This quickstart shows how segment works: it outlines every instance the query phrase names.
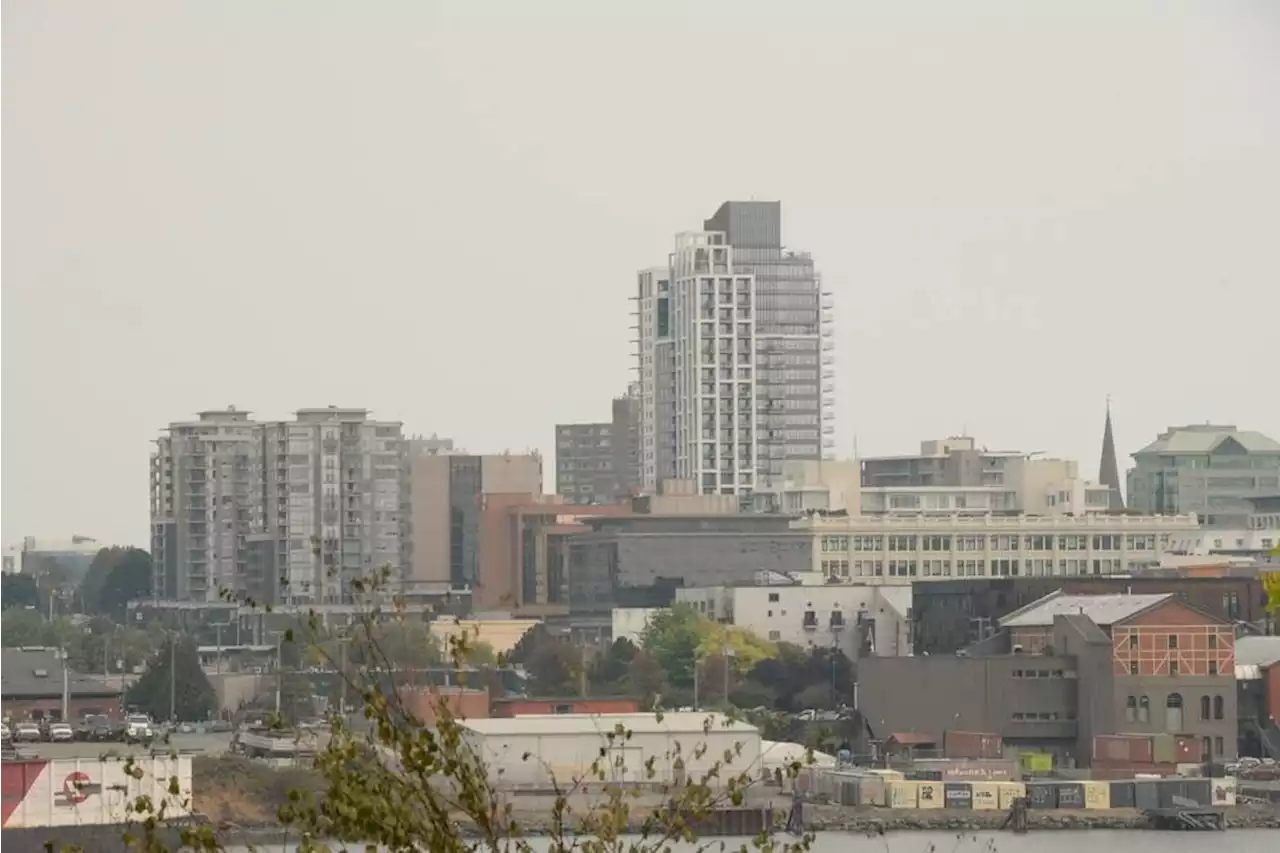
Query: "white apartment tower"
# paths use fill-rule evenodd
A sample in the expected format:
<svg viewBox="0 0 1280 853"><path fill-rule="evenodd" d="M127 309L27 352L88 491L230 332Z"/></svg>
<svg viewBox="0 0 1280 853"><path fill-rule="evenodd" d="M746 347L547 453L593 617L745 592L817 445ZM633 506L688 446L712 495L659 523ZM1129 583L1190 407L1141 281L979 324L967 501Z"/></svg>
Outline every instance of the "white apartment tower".
<svg viewBox="0 0 1280 853"><path fill-rule="evenodd" d="M292 422L252 423L245 412L205 412L197 422L172 424L153 455L152 526L158 597L192 601L216 601L224 590L262 602L298 604L345 603L353 598L352 582L388 565L394 578L402 577L412 553L407 511L408 485L402 424L370 420L364 409L328 407L299 410Z"/></svg>
<svg viewBox="0 0 1280 853"><path fill-rule="evenodd" d="M651 492L669 477L694 480L703 493L747 493L782 478L786 461L822 459L834 448L834 346L830 296L822 293L811 257L782 248L780 202L726 202L699 232L679 233L667 266L642 270L638 275L637 316L643 487Z"/></svg>

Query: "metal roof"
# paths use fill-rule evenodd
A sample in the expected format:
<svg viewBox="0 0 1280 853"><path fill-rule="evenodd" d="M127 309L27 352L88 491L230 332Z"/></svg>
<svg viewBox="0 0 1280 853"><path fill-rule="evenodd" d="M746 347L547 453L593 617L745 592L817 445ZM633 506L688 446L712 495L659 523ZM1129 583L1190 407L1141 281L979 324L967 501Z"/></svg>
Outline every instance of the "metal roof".
<svg viewBox="0 0 1280 853"><path fill-rule="evenodd" d="M1213 453L1224 441L1233 440L1247 452L1272 453L1280 452L1280 443L1259 432L1238 430L1234 425L1188 425L1167 428L1155 441L1131 455Z"/></svg>
<svg viewBox="0 0 1280 853"><path fill-rule="evenodd" d="M625 714L568 714L526 715L508 718L470 719L458 721L463 727L478 734L491 737L531 735L571 735L596 733L602 736L615 731L619 724L634 734L668 733L679 734L702 734L706 729L710 732L730 730L744 734L753 734L758 731L755 727L743 722L729 720L725 715L711 712L671 712L663 714L660 721L655 712Z"/></svg>
<svg viewBox="0 0 1280 853"><path fill-rule="evenodd" d="M61 697L63 690L63 662L54 651L5 648L0 659L0 694L6 699L41 698ZM67 689L70 697L108 697L120 695L121 689L78 673L67 672Z"/></svg>
<svg viewBox="0 0 1280 853"><path fill-rule="evenodd" d="M1235 657L1237 665L1264 667L1268 666L1280 660L1280 636L1247 636L1237 638L1235 645Z"/></svg>
<svg viewBox="0 0 1280 853"><path fill-rule="evenodd" d="M1112 625L1163 602L1175 598L1172 593L1152 594L1065 595L1058 591L1015 612L1000 621L1001 626L1007 628L1032 627L1051 627L1057 615L1084 615L1100 627Z"/></svg>

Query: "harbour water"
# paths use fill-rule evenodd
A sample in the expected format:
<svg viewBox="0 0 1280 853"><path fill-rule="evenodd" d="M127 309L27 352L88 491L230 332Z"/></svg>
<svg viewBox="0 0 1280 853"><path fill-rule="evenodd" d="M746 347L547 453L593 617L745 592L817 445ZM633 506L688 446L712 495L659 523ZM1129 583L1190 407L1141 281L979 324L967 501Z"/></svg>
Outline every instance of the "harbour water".
<svg viewBox="0 0 1280 853"><path fill-rule="evenodd" d="M1087 847L1089 853L1108 853L1114 851L1128 853L1202 853L1207 848L1229 845L1232 853L1259 853L1276 850L1280 843L1280 831L1236 829L1221 833L1195 833L1128 830L1041 831L1019 836L1006 832L984 833L906 832L873 837L837 832L819 833L811 849L812 853L946 853L1079 853ZM700 848L693 845L672 845L673 853L691 853L698 848L712 853L734 853L745 842L751 850L751 840L743 838L706 839ZM295 853L293 845L258 845L253 849L259 853ZM549 846L533 838L529 843L536 852ZM248 848L233 848L227 853L249 853ZM351 850L363 853L363 849L353 846Z"/></svg>

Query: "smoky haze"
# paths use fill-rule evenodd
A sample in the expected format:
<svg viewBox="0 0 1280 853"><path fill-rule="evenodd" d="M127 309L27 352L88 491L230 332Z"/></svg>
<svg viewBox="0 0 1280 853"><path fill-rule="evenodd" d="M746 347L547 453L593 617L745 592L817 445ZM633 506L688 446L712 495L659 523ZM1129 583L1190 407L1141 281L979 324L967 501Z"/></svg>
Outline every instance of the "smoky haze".
<svg viewBox="0 0 1280 853"><path fill-rule="evenodd" d="M147 543L149 444L166 423L232 404L272 419L304 406L363 406L416 432L437 432L478 453L539 447L550 460L554 422L602 419L631 376L630 311L636 269L664 262L676 231L697 229L724 199L782 199L786 244L812 253L837 303L839 448L881 454L913 451L919 440L967 431L986 445L1078 458L1087 476L1096 473L1105 396L1112 395L1120 463L1168 424L1212 420L1280 436L1274 340L1280 311L1280 12L1272 2L1027 4L1023 2L541 2L5 2L3 32L3 539L80 532L110 542Z"/></svg>

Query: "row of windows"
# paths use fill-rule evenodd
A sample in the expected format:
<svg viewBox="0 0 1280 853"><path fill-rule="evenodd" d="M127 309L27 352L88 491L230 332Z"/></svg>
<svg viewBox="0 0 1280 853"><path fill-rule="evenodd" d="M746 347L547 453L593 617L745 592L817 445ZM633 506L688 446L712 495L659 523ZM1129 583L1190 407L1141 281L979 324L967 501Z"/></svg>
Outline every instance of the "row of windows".
<svg viewBox="0 0 1280 853"><path fill-rule="evenodd" d="M1150 722L1150 700L1146 695L1139 696L1129 695L1126 700L1125 717L1127 722ZM1222 695L1211 696L1203 694L1200 699L1200 720L1225 720L1225 701ZM1166 702L1166 721L1171 716L1177 721L1181 721L1181 711L1183 707L1183 698L1178 692L1168 695ZM1175 711L1172 716L1168 711Z"/></svg>
<svg viewBox="0 0 1280 853"><path fill-rule="evenodd" d="M1164 636L1165 643L1164 647L1168 649L1179 649L1179 634L1169 634L1167 635L1154 635L1157 636ZM1139 648L1139 634L1136 632L1130 632L1128 640L1128 648L1135 649ZM1219 637L1217 633L1208 633L1208 649L1216 649L1219 647Z"/></svg>
<svg viewBox="0 0 1280 853"><path fill-rule="evenodd" d="M1019 536L1015 534L975 535L943 535L883 535L822 536L821 548L825 552L853 550L858 551L883 551L887 542L889 551L983 551L987 550L1008 551L1088 551L1091 544L1094 551L1150 551L1156 548L1155 534L1124 535L1118 534L1100 534L1091 536L1080 534Z"/></svg>

